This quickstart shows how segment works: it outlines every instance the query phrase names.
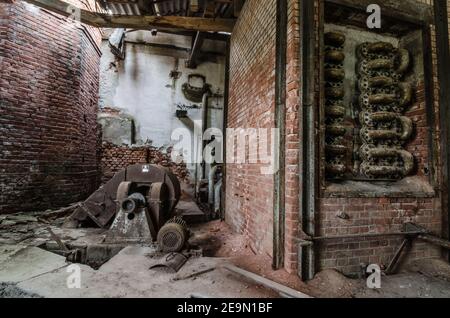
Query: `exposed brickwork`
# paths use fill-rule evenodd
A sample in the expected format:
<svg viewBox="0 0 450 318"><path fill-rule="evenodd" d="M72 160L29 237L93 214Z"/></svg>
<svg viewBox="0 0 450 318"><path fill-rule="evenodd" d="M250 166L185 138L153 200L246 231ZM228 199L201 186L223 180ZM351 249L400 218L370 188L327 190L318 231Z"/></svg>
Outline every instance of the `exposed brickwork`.
<svg viewBox="0 0 450 318"><path fill-rule="evenodd" d="M434 161L437 192L435 198L380 198L368 199L360 198L320 199L319 205L320 213L319 221L320 235L327 236L366 233L377 233L396 232L401 230L404 222L411 222L421 225L438 236L445 236L447 220L445 215L443 215L440 189L441 175L441 159L439 155L439 109L436 55L436 40L433 27L432 43L434 94L435 102L434 106L435 128L436 133L434 137L437 147L434 152ZM360 270L360 265L376 263L384 266L388 264L401 242L401 238L387 238L378 239L359 239L331 241L318 247L320 269L329 268L336 268L348 274L354 273ZM429 161L430 147L428 138L429 126L426 111L424 83L420 81L416 84L415 102L405 114L413 120L415 127L415 133L412 141L408 143L407 150L415 155L417 167L416 174L424 180L428 180L428 175L434 163ZM416 242L405 261L410 261L417 259L437 257L441 255L440 249L426 243ZM336 217L337 212L343 211L349 216L349 220L343 220Z"/></svg>
<svg viewBox="0 0 450 318"><path fill-rule="evenodd" d="M285 175L286 179L285 202L286 221L285 234L285 267L289 272L297 270L297 249L296 240L299 236L300 219L299 216L299 195L300 191L299 178L299 159L300 153L299 148L300 140L299 125L300 121L299 114L299 108L301 85L300 74L301 76L300 63L300 43L299 16L300 14L299 1L289 0L288 15L288 36L286 85L287 89L286 112L286 168Z"/></svg>
<svg viewBox="0 0 450 318"><path fill-rule="evenodd" d="M228 127L233 128L274 128L275 88L275 47L276 15L276 1L268 0L247 0L244 6L231 38L230 67L230 89L228 119ZM256 164L227 164L226 219L235 231L246 234L253 249L258 252L272 255L273 209L273 176L260 174L261 165ZM249 153L249 157L256 154Z"/></svg>
<svg viewBox="0 0 450 318"><path fill-rule="evenodd" d="M142 146L130 147L125 145L123 146L118 146L108 142L103 142L102 147L101 159L102 175L102 184L113 178L114 174L126 168L127 166L135 164L156 164L168 168L182 181L189 183L189 173L184 163L177 164L171 160L171 148L166 151L150 146Z"/></svg>
<svg viewBox="0 0 450 318"><path fill-rule="evenodd" d="M0 87L0 184L1 188L0 213L8 213L20 210L37 210L60 206L83 199L96 189L98 181L98 164L96 147L97 137L97 126L96 122L97 106L100 32L95 29L86 29L69 22L64 18L20 1L12 3L0 3L0 56L1 60Z"/></svg>
<svg viewBox="0 0 450 318"><path fill-rule="evenodd" d="M230 70L230 94L228 120L230 128L273 127L275 68L274 56L275 42L275 1L262 1L248 0L232 34ZM441 235L445 219L441 212L441 200L439 190L434 198L318 198L317 219L318 235L325 236L366 233L380 233L400 231L404 222L413 222L423 226L437 235ZM227 165L226 221L237 231L247 234L254 250L272 255L273 177L260 175L259 165ZM299 107L301 70L299 66L299 47L298 18L299 14L298 1L289 1L288 56L287 62L286 173L286 233L285 268L293 273L297 268L297 249L294 238L301 237L298 200L301 187L299 180ZM319 270L327 268L336 268L348 274L359 272L361 264L375 263L385 265L390 261L401 241L398 237L330 241L317 246ZM406 114L414 121L416 132L412 141L406 146L417 158L417 175L427 181L432 164L429 160L428 126L425 107L424 82L418 82L416 92L415 103ZM440 256L439 249L423 243L416 243L407 260ZM440 158L435 156L434 160L438 168L435 172L437 186L440 182ZM438 126L439 118L437 99L435 105L436 132L440 131ZM344 212L350 217L346 221L336 217L337 212ZM317 72L316 103L320 96ZM318 20L319 6L316 4L316 24ZM433 36L433 55L435 59L435 41ZM436 97L438 84L434 75ZM319 70L319 56L315 70ZM315 33L319 44L318 32L310 30ZM433 71L436 75L436 62Z"/></svg>

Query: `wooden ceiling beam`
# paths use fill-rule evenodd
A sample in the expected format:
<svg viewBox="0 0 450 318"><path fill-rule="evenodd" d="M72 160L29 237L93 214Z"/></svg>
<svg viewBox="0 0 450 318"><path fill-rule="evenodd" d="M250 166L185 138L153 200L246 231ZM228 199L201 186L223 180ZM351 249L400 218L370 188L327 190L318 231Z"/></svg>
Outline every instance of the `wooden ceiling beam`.
<svg viewBox="0 0 450 318"><path fill-rule="evenodd" d="M200 52L204 42L204 32L199 32L198 31L193 39L193 42L189 59L186 63L187 68L196 68L197 66L197 60L200 54ZM204 9L203 18L211 18L215 16L216 2L212 0L204 0L206 1Z"/></svg>
<svg viewBox="0 0 450 318"><path fill-rule="evenodd" d="M102 13L98 13L78 8L59 0L24 0L27 2L67 17L72 16L79 19L81 23L101 28L124 28L146 30L157 28L169 28L194 31L207 32L227 32L231 33L234 26L235 20L229 19L171 16L155 16L115 15L111 15Z"/></svg>

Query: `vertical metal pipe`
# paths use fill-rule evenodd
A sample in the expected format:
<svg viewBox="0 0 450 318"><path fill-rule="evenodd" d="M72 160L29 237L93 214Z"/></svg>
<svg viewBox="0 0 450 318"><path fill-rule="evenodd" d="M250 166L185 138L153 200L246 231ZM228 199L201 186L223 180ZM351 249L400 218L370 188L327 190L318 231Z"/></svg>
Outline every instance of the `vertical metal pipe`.
<svg viewBox="0 0 450 318"><path fill-rule="evenodd" d="M315 132L316 112L314 108L315 60L315 38L314 7L315 1L307 0L300 0L300 14L301 68L302 98L300 108L301 113L300 120L300 126L303 133L300 137L300 147L302 154L300 158L300 188L299 201L302 231L312 237L316 235L315 227L316 177L316 140ZM298 248L302 250L299 254L298 274L304 280L308 280L313 278L315 274L315 259L314 246L310 245L306 245Z"/></svg>
<svg viewBox="0 0 450 318"><path fill-rule="evenodd" d="M276 35L276 56L275 89L275 127L279 132L275 148L276 159L278 168L274 176L274 193L273 216L273 261L272 268L279 269L284 265L285 205L285 131L286 109L286 70L288 11L287 0L277 0Z"/></svg>
<svg viewBox="0 0 450 318"><path fill-rule="evenodd" d="M446 239L450 237L450 209L447 207L450 202L449 180L450 164L450 129L449 125L450 119L450 74L448 71L450 67L449 31L448 26L447 0L434 0L434 9L436 32L437 54L438 76L438 80L440 87L439 93L440 115L441 140L442 162L442 179L443 213L446 213L447 218L446 227L444 230Z"/></svg>
<svg viewBox="0 0 450 318"><path fill-rule="evenodd" d="M229 85L230 55L230 36L227 40L226 45L225 83L224 96L223 124L223 158L224 162L223 169L222 192L222 196L223 200L221 200L221 219L225 220L226 207L226 203L227 169L227 164L226 160L227 154L226 142L227 138L228 116L229 94Z"/></svg>

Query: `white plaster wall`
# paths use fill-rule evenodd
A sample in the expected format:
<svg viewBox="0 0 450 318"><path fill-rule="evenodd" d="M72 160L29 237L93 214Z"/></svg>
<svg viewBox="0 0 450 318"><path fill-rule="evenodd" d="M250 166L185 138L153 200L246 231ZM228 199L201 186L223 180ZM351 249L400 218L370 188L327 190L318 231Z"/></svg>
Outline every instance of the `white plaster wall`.
<svg viewBox="0 0 450 318"><path fill-rule="evenodd" d="M194 104L185 98L181 90L182 85L186 82L189 74L196 73L206 76L206 81L211 85L213 93L224 93L225 66L225 57L215 57L213 62L202 63L194 70L185 68L185 62L188 55L187 50L190 46L191 38L174 35L160 34L153 36L147 31L131 32L127 36L127 40L134 43L126 43L126 57L124 61L117 61L110 51L107 40L103 42L102 49L103 55L101 61L100 107L111 107L120 109L125 113L134 117L137 129L137 139L143 142L149 140L154 147L166 147L172 145L171 134L177 128L186 127L175 115L178 103L188 105ZM223 98L211 98L209 102L209 111L208 126L222 128L223 120ZM212 51L225 52L223 45L208 40L205 50ZM182 49L164 49L136 43L147 43L169 44ZM193 120L202 120L202 110L189 110L189 117ZM175 81L168 75L174 70L181 72L181 78Z"/></svg>

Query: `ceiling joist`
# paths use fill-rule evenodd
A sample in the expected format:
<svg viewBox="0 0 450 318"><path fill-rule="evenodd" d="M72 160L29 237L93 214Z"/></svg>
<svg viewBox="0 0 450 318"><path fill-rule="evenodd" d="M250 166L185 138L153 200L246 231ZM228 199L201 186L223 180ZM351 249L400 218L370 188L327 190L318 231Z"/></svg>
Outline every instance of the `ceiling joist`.
<svg viewBox="0 0 450 318"><path fill-rule="evenodd" d="M124 28L146 30L157 28L170 28L182 30L209 32L226 32L231 33L233 29L235 21L234 19L213 18L199 17L173 16L159 16L137 15L112 15L105 13L99 13L86 10L75 7L65 2L58 0L24 0L27 2L67 17L72 16L79 20L82 23L96 27L103 28Z"/></svg>

